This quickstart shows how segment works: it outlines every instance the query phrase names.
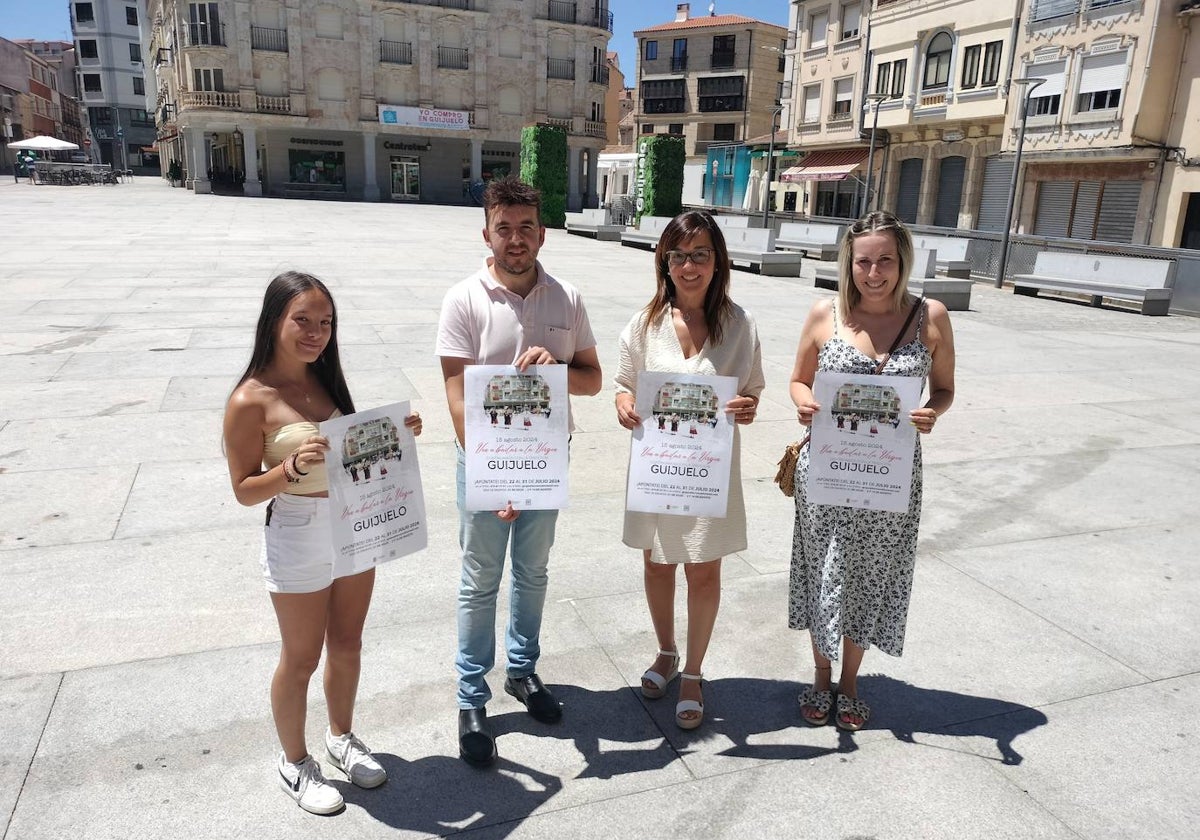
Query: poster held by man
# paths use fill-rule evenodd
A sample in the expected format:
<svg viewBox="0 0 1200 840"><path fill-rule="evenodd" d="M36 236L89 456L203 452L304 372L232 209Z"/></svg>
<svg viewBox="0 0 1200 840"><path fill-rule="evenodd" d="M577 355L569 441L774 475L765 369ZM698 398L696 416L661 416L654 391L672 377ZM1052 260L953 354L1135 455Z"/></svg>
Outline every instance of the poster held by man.
<svg viewBox="0 0 1200 840"><path fill-rule="evenodd" d="M568 470L569 414L567 364L532 365L521 371L516 365L468 365L464 372L464 413L466 469L466 508L473 511L502 510L509 504L516 510L544 510L565 509L568 505Z"/></svg>

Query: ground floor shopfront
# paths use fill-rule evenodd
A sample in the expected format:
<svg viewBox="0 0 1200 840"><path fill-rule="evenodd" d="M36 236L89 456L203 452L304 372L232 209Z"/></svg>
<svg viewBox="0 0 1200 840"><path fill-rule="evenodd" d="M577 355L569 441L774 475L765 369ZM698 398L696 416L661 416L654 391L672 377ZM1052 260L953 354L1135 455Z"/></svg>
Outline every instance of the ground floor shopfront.
<svg viewBox="0 0 1200 840"><path fill-rule="evenodd" d="M520 136L504 139L491 138L486 131L413 130L409 132L385 130L337 131L275 125L257 126L239 118L235 123L227 120L192 123L159 137L163 174L168 176L177 161L181 184L197 192L236 192L244 195L454 204L477 203L482 184L495 177L520 173ZM598 206L597 181L598 142L573 136L568 139L568 210Z"/></svg>

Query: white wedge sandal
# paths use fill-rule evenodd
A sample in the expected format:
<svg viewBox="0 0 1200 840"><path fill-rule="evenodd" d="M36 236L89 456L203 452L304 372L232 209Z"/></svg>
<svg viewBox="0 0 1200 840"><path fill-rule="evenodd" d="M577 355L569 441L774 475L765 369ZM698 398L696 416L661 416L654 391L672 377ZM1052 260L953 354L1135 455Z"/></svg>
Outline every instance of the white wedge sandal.
<svg viewBox="0 0 1200 840"><path fill-rule="evenodd" d="M647 670L642 676L641 693L648 699L658 699L665 695L668 684L679 675L679 663L680 659L678 651L659 650L658 655L672 658L669 673L665 676L651 669ZM647 682L652 684L653 688L646 686Z"/></svg>
<svg viewBox="0 0 1200 840"><path fill-rule="evenodd" d="M675 719L678 726L685 730L694 730L702 724L704 715L703 701L681 700L676 705ZM689 674L681 671L680 676L681 680L686 680L702 682L704 674ZM700 712L696 718L686 718L681 716L687 712Z"/></svg>

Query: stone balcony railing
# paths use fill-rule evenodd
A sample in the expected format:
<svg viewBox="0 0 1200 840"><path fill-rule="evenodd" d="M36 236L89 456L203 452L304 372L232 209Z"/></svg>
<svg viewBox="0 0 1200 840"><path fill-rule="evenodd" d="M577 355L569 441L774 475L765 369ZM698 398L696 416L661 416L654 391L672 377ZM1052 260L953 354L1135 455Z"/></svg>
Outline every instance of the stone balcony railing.
<svg viewBox="0 0 1200 840"><path fill-rule="evenodd" d="M584 134L587 136L603 138L607 137L607 123L600 121L593 121L589 120L584 122Z"/></svg>
<svg viewBox="0 0 1200 840"><path fill-rule="evenodd" d="M276 96L256 95L256 108L257 112L270 113L287 114L291 113L291 98L288 96Z"/></svg>
<svg viewBox="0 0 1200 840"><path fill-rule="evenodd" d="M233 92L210 91L180 91L180 108L212 108L226 110L241 110L239 93Z"/></svg>

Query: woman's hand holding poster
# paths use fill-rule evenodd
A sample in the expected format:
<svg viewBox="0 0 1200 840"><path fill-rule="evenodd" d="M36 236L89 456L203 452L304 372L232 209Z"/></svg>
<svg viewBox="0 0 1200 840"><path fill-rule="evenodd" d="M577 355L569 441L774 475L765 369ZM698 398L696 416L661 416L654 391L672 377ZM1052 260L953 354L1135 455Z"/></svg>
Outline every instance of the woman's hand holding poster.
<svg viewBox="0 0 1200 840"><path fill-rule="evenodd" d="M917 431L910 423L909 413L918 406L923 386L922 378L817 372L813 387L815 401L823 407L813 417L809 447L808 500L815 503L896 512L908 510Z"/></svg>
<svg viewBox="0 0 1200 840"><path fill-rule="evenodd" d="M643 423L634 430L631 444L626 507L631 511L676 515L722 517L726 514L733 435L733 422L724 405L736 396L737 379L733 377L643 371L638 374L635 408Z"/></svg>
<svg viewBox="0 0 1200 840"><path fill-rule="evenodd" d="M410 413L407 401L324 421L319 425L320 433L328 438L330 447L325 456L329 487L329 500L334 551L333 577L338 578L359 573L387 561L424 549L427 545L427 522L414 434L403 424Z"/></svg>

